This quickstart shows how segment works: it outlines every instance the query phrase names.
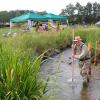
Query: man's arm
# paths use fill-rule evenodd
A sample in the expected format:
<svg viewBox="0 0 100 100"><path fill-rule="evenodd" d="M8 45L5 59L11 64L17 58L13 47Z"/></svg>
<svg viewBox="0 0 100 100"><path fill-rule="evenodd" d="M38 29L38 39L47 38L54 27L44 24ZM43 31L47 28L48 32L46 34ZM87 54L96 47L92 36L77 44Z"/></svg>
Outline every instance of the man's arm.
<svg viewBox="0 0 100 100"><path fill-rule="evenodd" d="M83 45L81 54L77 55L74 55L74 58L79 59L80 59L84 58L87 52L87 48L84 46Z"/></svg>

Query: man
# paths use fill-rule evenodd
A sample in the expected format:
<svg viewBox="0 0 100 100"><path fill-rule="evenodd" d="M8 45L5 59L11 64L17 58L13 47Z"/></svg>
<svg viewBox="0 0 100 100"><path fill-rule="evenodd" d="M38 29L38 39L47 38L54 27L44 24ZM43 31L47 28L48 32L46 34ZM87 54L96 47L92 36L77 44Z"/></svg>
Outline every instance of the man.
<svg viewBox="0 0 100 100"><path fill-rule="evenodd" d="M74 42L73 40L74 45L72 46L74 50L74 52L73 57L79 60L79 65L81 69L80 74L82 75L84 83L90 82L89 81L89 77L91 73L91 63L89 55L88 47L83 43L81 38L79 37L81 36L76 36Z"/></svg>

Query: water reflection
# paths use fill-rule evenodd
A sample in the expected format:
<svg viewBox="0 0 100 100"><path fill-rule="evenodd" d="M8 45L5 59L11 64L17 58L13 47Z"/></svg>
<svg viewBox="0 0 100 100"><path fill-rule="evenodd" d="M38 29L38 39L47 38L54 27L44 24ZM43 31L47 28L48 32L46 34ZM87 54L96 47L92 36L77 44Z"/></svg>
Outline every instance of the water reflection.
<svg viewBox="0 0 100 100"><path fill-rule="evenodd" d="M82 89L80 93L80 100L91 100L90 97L89 90L89 86L87 84L86 86L82 86Z"/></svg>

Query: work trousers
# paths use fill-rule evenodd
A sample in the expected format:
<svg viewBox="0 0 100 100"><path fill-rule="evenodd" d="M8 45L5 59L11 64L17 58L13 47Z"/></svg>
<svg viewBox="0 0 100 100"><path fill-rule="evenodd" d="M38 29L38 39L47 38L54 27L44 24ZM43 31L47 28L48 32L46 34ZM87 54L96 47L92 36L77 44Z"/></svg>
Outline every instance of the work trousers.
<svg viewBox="0 0 100 100"><path fill-rule="evenodd" d="M89 60L79 61L80 71L80 73L83 79L83 81L87 81L87 77L88 79L91 73L91 62L89 58Z"/></svg>

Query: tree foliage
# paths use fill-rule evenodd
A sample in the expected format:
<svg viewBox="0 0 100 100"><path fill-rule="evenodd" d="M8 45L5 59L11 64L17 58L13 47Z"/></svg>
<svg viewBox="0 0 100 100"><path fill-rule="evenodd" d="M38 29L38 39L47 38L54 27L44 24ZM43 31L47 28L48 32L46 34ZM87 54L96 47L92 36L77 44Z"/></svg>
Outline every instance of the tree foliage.
<svg viewBox="0 0 100 100"><path fill-rule="evenodd" d="M77 1L76 5L71 4L65 5L67 6L63 9L62 10L60 14L61 15L68 16L69 19L69 23L76 24L90 24L94 23L98 21L100 21L100 3L95 2L93 3L88 2L85 6L82 5L78 2ZM10 12L6 11L1 11L0 14L0 23L1 21L5 22L9 22L10 19L28 12L34 12L33 10L29 11L31 10L17 10L13 11L8 11ZM48 13L45 11L41 12L36 12L42 14Z"/></svg>
<svg viewBox="0 0 100 100"><path fill-rule="evenodd" d="M85 6L83 6L78 2L77 1L76 5L71 4L67 5L65 9L62 9L60 16L61 15L69 16L69 22L71 23L75 23L78 24L76 23L84 24L82 23L90 24L94 23L100 20L100 3L95 2L93 3L88 2Z"/></svg>
<svg viewBox="0 0 100 100"><path fill-rule="evenodd" d="M14 10L7 12L9 11L1 11L0 14L0 21L7 22L9 22L11 18L13 18L17 16L19 16L26 13L31 12L35 12L32 10L17 10L13 11ZM41 12L36 12L40 14L45 14L47 12L45 11Z"/></svg>

